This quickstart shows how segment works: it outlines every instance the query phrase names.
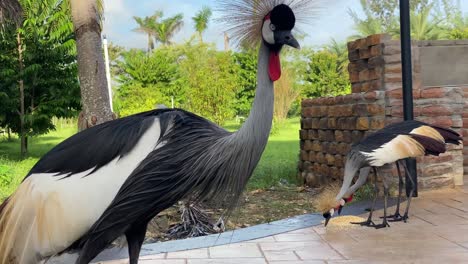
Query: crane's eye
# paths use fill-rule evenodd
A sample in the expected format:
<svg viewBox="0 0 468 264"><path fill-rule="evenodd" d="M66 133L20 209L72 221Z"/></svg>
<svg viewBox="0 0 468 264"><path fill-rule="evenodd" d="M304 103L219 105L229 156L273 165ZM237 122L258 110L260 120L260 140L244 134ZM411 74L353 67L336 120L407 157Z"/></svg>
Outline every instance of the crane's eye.
<svg viewBox="0 0 468 264"><path fill-rule="evenodd" d="M276 26L274 24L270 24L270 28L273 32L274 31L276 30Z"/></svg>

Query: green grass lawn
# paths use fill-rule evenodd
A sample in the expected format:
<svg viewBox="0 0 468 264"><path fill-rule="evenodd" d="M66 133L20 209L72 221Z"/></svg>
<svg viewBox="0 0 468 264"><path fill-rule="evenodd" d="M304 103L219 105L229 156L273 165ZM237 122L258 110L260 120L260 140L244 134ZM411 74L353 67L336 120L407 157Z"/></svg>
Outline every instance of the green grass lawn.
<svg viewBox="0 0 468 264"><path fill-rule="evenodd" d="M296 183L296 172L299 149L299 118L289 119L283 124L275 129L275 133L271 135L268 144L260 162L256 169L252 178L249 183L249 189L262 189L286 183L291 184ZM13 192L24 177L41 156L48 152L51 148L65 139L77 132L75 126L66 126L45 135L29 139L29 156L25 159L21 161L19 152L20 148L18 139L14 139L10 142L5 139L0 139L0 200L2 200ZM233 122L228 123L225 127L229 130L236 130L240 125Z"/></svg>
<svg viewBox="0 0 468 264"><path fill-rule="evenodd" d="M74 134L78 130L74 127L68 126L70 127L63 127L57 130L42 136L31 138L28 139L29 151L28 157L22 160L20 157L20 142L18 138L13 138L13 140L8 142L6 138L0 138L0 201L11 194L29 171L39 159L43 155L60 142Z"/></svg>

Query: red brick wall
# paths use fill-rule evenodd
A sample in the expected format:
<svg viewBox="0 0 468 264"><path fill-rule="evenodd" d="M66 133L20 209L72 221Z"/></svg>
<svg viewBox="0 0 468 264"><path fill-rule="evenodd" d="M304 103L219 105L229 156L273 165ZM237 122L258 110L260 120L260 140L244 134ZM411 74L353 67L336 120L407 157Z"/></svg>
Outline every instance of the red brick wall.
<svg viewBox="0 0 468 264"><path fill-rule="evenodd" d="M399 41L392 40L386 35L375 35L348 43L350 64L348 68L352 85L352 94L343 96L302 100L302 116L300 136L301 146L299 169L299 175L307 185L317 186L331 180L340 180L343 176L344 158L350 148L352 143L358 141L368 133L379 129L393 122L401 121L403 116L401 65L401 51ZM412 49L413 55L413 90L415 118L422 121L448 127L461 131L463 124L462 118L464 105L463 87L454 86L432 87L422 87L418 45L414 45ZM448 152L440 157L426 157L418 160L419 184L422 188L429 188L454 184L454 179L459 179L463 171L463 156L461 147L450 147ZM382 173L392 173L391 166ZM468 137L468 124L465 133Z"/></svg>
<svg viewBox="0 0 468 264"><path fill-rule="evenodd" d="M464 159L463 158L464 174L465 176L468 175L468 86L464 86L463 88L462 86L464 97L464 109L462 117L463 119L463 126L462 130L464 147L463 151Z"/></svg>

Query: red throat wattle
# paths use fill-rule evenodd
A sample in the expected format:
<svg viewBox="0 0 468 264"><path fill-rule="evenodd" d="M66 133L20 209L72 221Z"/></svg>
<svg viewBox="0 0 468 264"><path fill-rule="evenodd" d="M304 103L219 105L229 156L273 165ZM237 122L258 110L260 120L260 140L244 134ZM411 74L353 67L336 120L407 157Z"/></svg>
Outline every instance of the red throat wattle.
<svg viewBox="0 0 468 264"><path fill-rule="evenodd" d="M269 65L268 70L270 78L273 82L278 80L281 76L281 68L280 61L279 52L277 52L271 51L270 54L269 61Z"/></svg>

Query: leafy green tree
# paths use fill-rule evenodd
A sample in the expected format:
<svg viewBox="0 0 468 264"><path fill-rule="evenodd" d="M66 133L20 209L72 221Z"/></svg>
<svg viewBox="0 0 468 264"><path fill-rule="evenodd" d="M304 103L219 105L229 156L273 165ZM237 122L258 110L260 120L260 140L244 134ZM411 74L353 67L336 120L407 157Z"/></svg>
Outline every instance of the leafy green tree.
<svg viewBox="0 0 468 264"><path fill-rule="evenodd" d="M460 8L459 2L456 3L456 0L416 0L410 1L411 17L411 32L413 39L420 40L424 40L443 39L448 37L448 21L452 20L453 16L459 12ZM348 12L354 22L354 27L357 33L350 38L358 38L365 37L372 34L385 33L390 33L394 38L399 38L400 31L399 22L399 14L398 1L361 0L360 3L364 13L364 17L360 17L356 12L350 9Z"/></svg>
<svg viewBox="0 0 468 264"><path fill-rule="evenodd" d="M338 66L337 69L344 74L348 74L348 66L349 62L348 55L347 43L343 41L344 42L339 42L335 40L337 39L332 38L330 43L329 44L325 46L325 49L334 54L337 56L337 62Z"/></svg>
<svg viewBox="0 0 468 264"><path fill-rule="evenodd" d="M206 6L204 6L201 10L196 13L196 14L192 19L194 22L195 29L199 36L200 41L202 44L203 40L203 32L207 29L209 21L212 15L212 12L210 8Z"/></svg>
<svg viewBox="0 0 468 264"><path fill-rule="evenodd" d="M449 32L448 34L450 39L468 39L468 16L462 14L461 10L460 10L456 12L455 13L450 21Z"/></svg>
<svg viewBox="0 0 468 264"><path fill-rule="evenodd" d="M326 96L335 96L345 94L349 94L351 91L351 87L347 73L346 74L341 71L337 55L327 50L322 50L316 51L309 49L304 49L298 57L294 68L296 71L296 81L301 89L303 96L312 98Z"/></svg>
<svg viewBox="0 0 468 264"><path fill-rule="evenodd" d="M153 109L158 104L164 104L169 105L171 97L175 98L179 105L183 99L183 91L178 84L180 81L180 72L177 62L178 54L169 48L157 48L149 56L140 50L133 50L122 52L122 59L117 62L119 73L117 79L120 84L117 90L117 97L116 108L120 115L123 116Z"/></svg>
<svg viewBox="0 0 468 264"><path fill-rule="evenodd" d="M118 112L121 117L127 116L138 113L154 109L157 105L162 103L167 102L167 98L161 93L158 85L151 85L144 87L139 83L136 82L123 85L118 89L118 99L115 105Z"/></svg>
<svg viewBox="0 0 468 264"><path fill-rule="evenodd" d="M79 87L77 77L76 53L75 44L69 10L63 1L51 0L42 1L22 0L21 2L24 12L24 20L22 26L16 30L12 28L3 31L0 43L2 52L0 59L1 68L0 73L0 97L7 102L0 107L1 125L9 127L14 132L20 134L23 156L27 151L27 137L45 133L54 128L51 117L68 117L75 116L80 107Z"/></svg>
<svg viewBox="0 0 468 264"><path fill-rule="evenodd" d="M440 26L442 19L435 17L431 17L432 5L428 5L417 12L416 10L411 11L411 35L412 39L419 40L435 40L440 39L447 38L448 34L447 30L446 30Z"/></svg>
<svg viewBox="0 0 468 264"><path fill-rule="evenodd" d="M236 104L234 105L236 114L244 116L248 115L249 111L250 111L255 94L256 87L257 57L257 53L253 51L247 51L249 50L237 53L233 53L233 59L235 64L237 64L237 73L239 84L239 89L236 95Z"/></svg>
<svg viewBox="0 0 468 264"><path fill-rule="evenodd" d="M179 32L183 25L183 14L180 13L173 16L165 19L155 25L154 26L155 36L156 40L164 45L168 45L172 44L172 39L175 35L178 31Z"/></svg>
<svg viewBox="0 0 468 264"><path fill-rule="evenodd" d="M357 33L356 35L351 36L351 38L360 38L365 37L369 35L377 34L389 31L393 29L395 18L394 13L390 6L376 6L372 3L373 1L364 0L360 0L361 6L364 12L365 17L361 19L356 12L351 9L348 10L348 14L350 15L354 22L354 28ZM380 8L382 10L376 10Z"/></svg>
<svg viewBox="0 0 468 264"><path fill-rule="evenodd" d="M181 63L182 75L184 79L184 85L186 88L186 97L185 108L212 120L218 124L222 125L227 120L231 118L235 115L236 94L238 91L238 78L236 74L238 71L232 57L229 53L216 51L213 47L209 47L205 45L190 46L185 47L185 58Z"/></svg>
<svg viewBox="0 0 468 264"><path fill-rule="evenodd" d="M141 33L146 34L148 39L147 50L149 53L153 50L155 46L154 39L156 35L155 29L159 19L163 17L163 12L158 10L152 16L140 17L135 16L133 17L134 21L138 24L138 27L133 30L133 31Z"/></svg>

